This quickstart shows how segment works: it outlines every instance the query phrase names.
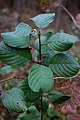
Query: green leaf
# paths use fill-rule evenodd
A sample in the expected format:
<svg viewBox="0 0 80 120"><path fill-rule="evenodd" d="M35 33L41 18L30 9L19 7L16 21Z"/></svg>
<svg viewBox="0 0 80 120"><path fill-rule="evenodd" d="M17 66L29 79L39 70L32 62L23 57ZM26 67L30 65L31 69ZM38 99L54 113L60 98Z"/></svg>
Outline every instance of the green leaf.
<svg viewBox="0 0 80 120"><path fill-rule="evenodd" d="M17 111L18 112L23 111L27 111L27 106L25 101L25 97L24 96L23 91L19 90L21 89L16 88L12 88L12 89L8 91L3 94L2 94L1 98L2 96L2 101L5 107L10 110L13 111Z"/></svg>
<svg viewBox="0 0 80 120"><path fill-rule="evenodd" d="M5 44L4 43L3 41L0 45L0 60L9 65L13 66L14 67L21 66L29 62L30 62L31 59L32 61L32 56L30 51L26 48L24 49L14 48L10 47Z"/></svg>
<svg viewBox="0 0 80 120"><path fill-rule="evenodd" d="M18 27L17 25L15 32L16 30L16 33L22 36L29 36L31 34L32 30L32 28L27 24L23 22L19 23Z"/></svg>
<svg viewBox="0 0 80 120"><path fill-rule="evenodd" d="M4 76L7 74L11 73L14 69L12 66L5 66L1 68L0 69L0 74L2 74Z"/></svg>
<svg viewBox="0 0 80 120"><path fill-rule="evenodd" d="M31 112L32 113L25 113L27 112L20 114L18 118L21 120L41 120L40 113L39 112L35 112L37 113L35 114Z"/></svg>
<svg viewBox="0 0 80 120"><path fill-rule="evenodd" d="M42 111L44 114L47 110L49 106L49 104L48 99L44 98L42 98ZM39 99L35 104L36 107L39 112L41 111L41 99Z"/></svg>
<svg viewBox="0 0 80 120"><path fill-rule="evenodd" d="M48 39L48 45L52 50L61 51L65 51L71 48L74 42L78 41L78 38L76 36L67 34L65 33L57 33L53 35Z"/></svg>
<svg viewBox="0 0 80 120"><path fill-rule="evenodd" d="M54 34L51 32L47 32L46 35L46 40L44 41L48 41L48 39Z"/></svg>
<svg viewBox="0 0 80 120"><path fill-rule="evenodd" d="M36 92L42 91L45 92L50 91L53 87L54 83L52 70L51 72L50 68L46 67L45 66L36 64L37 65L32 65L34 66L30 69L28 79L28 83L31 89Z"/></svg>
<svg viewBox="0 0 80 120"><path fill-rule="evenodd" d="M42 14L35 16L37 17L31 18L31 19L37 27L42 28L47 28L45 27L49 26L49 24L53 22L55 15L55 13L50 13L48 14Z"/></svg>
<svg viewBox="0 0 80 120"><path fill-rule="evenodd" d="M71 77L77 74L80 68L80 66L77 60L72 56L68 53L59 53L57 54L56 54L51 58L49 67L50 67L54 74L58 75L60 77Z"/></svg>
<svg viewBox="0 0 80 120"><path fill-rule="evenodd" d="M29 107L28 110L30 112L36 114L36 112L38 112L35 106L33 105Z"/></svg>
<svg viewBox="0 0 80 120"><path fill-rule="evenodd" d="M48 95L48 96L51 100L53 103L61 104L62 103L70 99L71 97L70 96L66 96L60 92L56 90L51 91Z"/></svg>
<svg viewBox="0 0 80 120"><path fill-rule="evenodd" d="M21 81L18 86L18 88L19 88L23 91L26 98L26 101L29 102L33 102L40 98L41 94L41 92L36 92L32 91L28 84L28 79L26 77L26 79Z"/></svg>
<svg viewBox="0 0 80 120"><path fill-rule="evenodd" d="M31 39L30 35L32 31L32 29L29 25L22 22L16 27L15 31L11 32L2 33L1 36L2 37L4 42L8 45L12 47L21 48L26 48L30 45L31 41Z"/></svg>

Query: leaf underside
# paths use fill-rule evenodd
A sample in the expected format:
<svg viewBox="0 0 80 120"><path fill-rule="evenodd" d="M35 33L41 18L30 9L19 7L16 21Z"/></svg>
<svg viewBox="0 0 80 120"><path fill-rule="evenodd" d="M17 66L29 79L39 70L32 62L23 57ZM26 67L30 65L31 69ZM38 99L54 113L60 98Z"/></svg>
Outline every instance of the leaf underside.
<svg viewBox="0 0 80 120"><path fill-rule="evenodd" d="M49 26L49 24L53 22L55 15L55 13L51 13L47 14L42 14L35 16L37 17L31 18L31 19L37 27L41 28L45 28Z"/></svg>

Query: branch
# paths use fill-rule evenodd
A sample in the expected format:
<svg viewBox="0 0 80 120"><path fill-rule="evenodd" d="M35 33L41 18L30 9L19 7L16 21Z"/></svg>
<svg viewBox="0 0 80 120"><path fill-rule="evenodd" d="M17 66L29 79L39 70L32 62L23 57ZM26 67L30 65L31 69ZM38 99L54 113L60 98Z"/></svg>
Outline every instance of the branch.
<svg viewBox="0 0 80 120"><path fill-rule="evenodd" d="M39 51L39 49L33 45L30 45L31 47L38 51Z"/></svg>
<svg viewBox="0 0 80 120"><path fill-rule="evenodd" d="M40 30L38 34L39 40L39 59L40 65L42 63L41 60L41 34ZM41 120L43 120L43 108L42 101L43 99L41 94Z"/></svg>
<svg viewBox="0 0 80 120"><path fill-rule="evenodd" d="M39 59L41 62L41 38L40 37L41 35L40 30L38 34L39 40Z"/></svg>
<svg viewBox="0 0 80 120"><path fill-rule="evenodd" d="M80 28L79 24L78 26L75 19L71 14L63 5L59 4L58 5L57 7L61 6L71 18L75 26L79 29L80 29Z"/></svg>
<svg viewBox="0 0 80 120"><path fill-rule="evenodd" d="M26 79L24 78L19 78L18 76L15 76L5 79L0 80L0 83L8 81L14 79Z"/></svg>

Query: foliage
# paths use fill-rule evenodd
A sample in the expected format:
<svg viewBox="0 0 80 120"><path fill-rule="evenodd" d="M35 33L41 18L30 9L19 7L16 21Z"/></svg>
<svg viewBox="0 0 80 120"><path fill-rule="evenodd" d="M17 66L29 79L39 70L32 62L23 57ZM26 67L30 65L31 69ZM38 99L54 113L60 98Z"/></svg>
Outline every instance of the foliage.
<svg viewBox="0 0 80 120"><path fill-rule="evenodd" d="M50 103L49 103L48 99L54 103L59 104L71 98L70 96L67 96L58 91L54 90L54 82L55 76L62 77L72 77L76 75L78 73L80 66L78 62L71 54L67 52L73 45L78 39L76 36L65 33L59 32L61 33L56 33L48 32L45 36L41 35L40 29L39 32L35 30L27 24L22 22L16 27L15 31L11 32L3 33L1 35L4 41L0 43L0 60L9 65L15 67L23 66L31 61L35 62L34 63L29 72L28 78L26 78L22 81L19 84L16 88L12 88L12 89L2 94L2 101L5 107L10 110L13 111L19 112L23 111L25 113L23 113L19 116L20 120L31 119L40 120L40 116L42 113L43 117L47 111L48 108ZM35 17L31 19L38 28L46 28L54 20L55 14L56 13L51 13L49 14L42 14ZM33 56L33 52L31 50L32 48L35 49L36 57L36 61ZM35 44L33 44L32 40L34 35L38 36L36 40L35 39ZM33 112L34 113L36 114L34 116ZM45 95L46 92L47 95ZM43 97L44 94L44 98Z"/></svg>

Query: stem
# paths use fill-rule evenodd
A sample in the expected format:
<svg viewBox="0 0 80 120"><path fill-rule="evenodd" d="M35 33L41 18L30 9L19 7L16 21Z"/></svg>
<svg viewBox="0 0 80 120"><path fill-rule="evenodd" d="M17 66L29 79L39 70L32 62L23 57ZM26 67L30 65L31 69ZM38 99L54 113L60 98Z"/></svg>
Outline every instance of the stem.
<svg viewBox="0 0 80 120"><path fill-rule="evenodd" d="M25 77L21 77L21 78L17 76L15 76L5 79L0 80L0 83L12 80L13 79L25 79Z"/></svg>
<svg viewBox="0 0 80 120"><path fill-rule="evenodd" d="M41 35L40 30L38 34L39 40L39 61L41 61L41 36L40 38ZM43 114L42 101L42 94L41 96L41 120L43 120ZM41 64L41 63L40 62L40 64Z"/></svg>
<svg viewBox="0 0 80 120"><path fill-rule="evenodd" d="M80 25L77 25L75 18L71 15L71 14L64 6L60 4L59 7L60 5L71 18L75 26L79 29L80 29Z"/></svg>
<svg viewBox="0 0 80 120"><path fill-rule="evenodd" d="M7 108L5 108L7 112L8 116L10 120L14 120L13 116L11 114Z"/></svg>
<svg viewBox="0 0 80 120"><path fill-rule="evenodd" d="M43 112L42 101L42 95L41 97L41 120L43 120Z"/></svg>
<svg viewBox="0 0 80 120"><path fill-rule="evenodd" d="M41 62L41 38L40 37L41 35L40 30L38 34L39 40L39 59Z"/></svg>

